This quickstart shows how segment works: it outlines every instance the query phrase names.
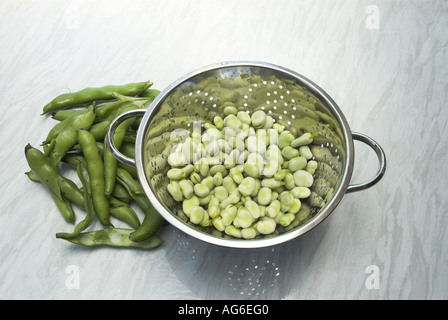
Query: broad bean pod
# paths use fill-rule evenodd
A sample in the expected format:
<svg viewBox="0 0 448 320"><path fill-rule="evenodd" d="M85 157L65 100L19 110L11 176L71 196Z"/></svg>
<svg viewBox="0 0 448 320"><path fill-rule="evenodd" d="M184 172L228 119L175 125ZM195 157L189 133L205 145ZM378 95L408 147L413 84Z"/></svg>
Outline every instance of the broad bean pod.
<svg viewBox="0 0 448 320"><path fill-rule="evenodd" d="M136 242L131 240L130 235L136 231L132 229L116 228L108 228L94 231L80 233L73 237L67 238L61 238L75 244L90 247L110 246L115 247L137 248L142 249L153 249L161 245L163 242L156 234L144 240Z"/></svg>
<svg viewBox="0 0 448 320"><path fill-rule="evenodd" d="M84 208L84 196L74 182L62 176L57 168L49 163L47 157L45 157L44 153L28 144L25 148L25 155L28 164L37 179L48 188L61 200L66 199L74 203L80 207Z"/></svg>
<svg viewBox="0 0 448 320"><path fill-rule="evenodd" d="M78 141L82 149L87 165L87 169L89 174L94 208L100 222L105 226L109 226L111 225L109 217L110 214L109 209L109 200L105 195L105 188L104 165L94 137L89 131L82 129L78 130Z"/></svg>
<svg viewBox="0 0 448 320"><path fill-rule="evenodd" d="M123 85L110 85L101 87L87 88L71 93L65 93L58 96L44 106L42 114L61 109L67 108L74 105L78 105L94 101L112 99L116 97L116 93L129 96L134 96L145 92L152 84L152 82L149 81L145 82L131 83Z"/></svg>
<svg viewBox="0 0 448 320"><path fill-rule="evenodd" d="M153 237L165 221L159 213L154 208L145 194L141 186L126 170L117 167L117 181L122 184L136 203L141 208L145 215L142 223L138 228L129 234L130 240L137 242L144 241Z"/></svg>

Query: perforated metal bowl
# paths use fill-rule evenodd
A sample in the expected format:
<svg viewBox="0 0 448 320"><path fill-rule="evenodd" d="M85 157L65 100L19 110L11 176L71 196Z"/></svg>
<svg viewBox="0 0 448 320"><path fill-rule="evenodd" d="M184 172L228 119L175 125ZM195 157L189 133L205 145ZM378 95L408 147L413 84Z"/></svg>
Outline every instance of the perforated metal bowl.
<svg viewBox="0 0 448 320"><path fill-rule="evenodd" d="M117 159L126 164L136 167L140 182L147 196L155 208L169 223L192 236L207 242L222 246L241 248L251 248L271 246L293 239L312 229L330 215L339 203L345 193L361 190L372 186L379 181L385 172L386 164L385 154L381 147L371 138L359 133L352 132L343 114L333 99L314 83L298 73L276 65L260 62L237 61L220 63L197 70L182 77L163 90L146 110L135 110L122 114L111 123L107 137L108 146ZM172 132L179 129L190 130L197 124L211 123L216 115L223 115L224 102L230 99L238 109L253 112L257 110L263 110L277 123L297 135L303 132L311 132L315 137L311 147L315 159L320 164L314 175L315 180L324 179L332 185L331 191L321 197L323 201L318 207L304 201L302 209L309 209L308 215L287 228L280 227L273 235L261 236L251 240L233 238L218 232L211 227L201 227L192 224L182 215L181 204L173 200L166 189L169 180L166 175L168 169L167 158L172 146ZM354 162L354 139L361 141L371 147L378 156L379 168L374 177L365 183L350 185ZM134 159L125 156L114 146L112 137L118 125L127 118L143 116L137 135Z"/></svg>

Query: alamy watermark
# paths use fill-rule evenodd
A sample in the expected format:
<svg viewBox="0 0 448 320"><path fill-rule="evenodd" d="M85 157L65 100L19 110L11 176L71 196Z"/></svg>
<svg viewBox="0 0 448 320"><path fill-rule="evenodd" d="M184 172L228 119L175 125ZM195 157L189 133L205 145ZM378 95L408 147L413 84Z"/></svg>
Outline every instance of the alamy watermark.
<svg viewBox="0 0 448 320"><path fill-rule="evenodd" d="M202 131L202 123L198 121L194 121L192 131L184 129L176 129L171 132L170 139L171 142L178 142L171 148L168 163L173 167L182 167L189 164L196 164L200 162L207 162L212 165L231 163L236 164L265 164L279 152L278 146L279 134L276 129L271 129L237 128L225 128L221 131L214 127L205 125L205 130Z"/></svg>
<svg viewBox="0 0 448 320"><path fill-rule="evenodd" d="M378 266L376 265L370 265L366 267L365 272L368 275L365 281L365 285L368 290L376 289L376 290L380 289L380 271Z"/></svg>
<svg viewBox="0 0 448 320"><path fill-rule="evenodd" d="M79 6L75 5L70 5L66 8L65 13L65 25L67 29L72 30L79 30L80 28L80 11Z"/></svg>
<svg viewBox="0 0 448 320"><path fill-rule="evenodd" d="M365 21L365 25L367 29L372 30L379 30L380 28L380 11L378 6L374 5L370 5L366 7L365 12L367 16Z"/></svg>
<svg viewBox="0 0 448 320"><path fill-rule="evenodd" d="M74 265L70 265L66 267L65 272L68 276L66 278L65 284L67 289L71 290L74 289L80 289L80 271L78 266Z"/></svg>

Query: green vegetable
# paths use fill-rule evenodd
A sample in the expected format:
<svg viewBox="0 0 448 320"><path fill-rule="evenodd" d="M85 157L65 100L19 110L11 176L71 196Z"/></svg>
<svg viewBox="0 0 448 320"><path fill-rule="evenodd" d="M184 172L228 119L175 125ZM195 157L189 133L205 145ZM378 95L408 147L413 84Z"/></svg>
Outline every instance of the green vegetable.
<svg viewBox="0 0 448 320"><path fill-rule="evenodd" d="M110 246L115 247L137 248L142 249L153 249L161 245L163 242L158 236L154 235L142 241L137 242L130 240L130 236L134 231L133 229L111 228L81 233L74 237L66 238L64 239L75 244L90 247Z"/></svg>
<svg viewBox="0 0 448 320"><path fill-rule="evenodd" d="M107 100L114 99L117 93L122 95L133 96L140 94L146 91L152 84L149 80L148 82L131 83L124 85L110 85L102 87L92 88L86 88L76 92L61 94L44 106L42 114L76 105L102 100Z"/></svg>
<svg viewBox="0 0 448 320"><path fill-rule="evenodd" d="M141 224L138 217L136 213L130 206L130 205L117 199L113 197L109 197L110 203L110 215L116 218L125 222L130 226L135 229L139 228Z"/></svg>
<svg viewBox="0 0 448 320"><path fill-rule="evenodd" d="M129 84L121 86L108 86L100 88L87 88L75 93L58 96L44 107L44 113L52 112L52 118L59 121L49 132L43 144L44 153L28 144L25 148L25 157L31 170L26 173L30 180L44 184L49 190L51 197L66 221L74 223L76 211L71 207L73 203L86 211L85 218L78 222L71 233L59 232L56 237L80 245L93 247L102 246L129 247L148 249L156 247L163 242L154 234L164 221L152 207L138 182L135 168L118 163L111 158L103 142L111 121L120 113L131 109L147 107L161 91L147 88L153 84L151 82ZM130 157L134 157L134 147L136 132L140 119L130 120L117 129L114 139L116 145L121 145L120 151ZM104 227L111 227L110 216L126 222L132 229L108 228L86 232L97 216ZM82 192L75 182L64 177L59 171L60 160L75 168L82 186ZM131 205L134 201L144 211L145 217L142 224ZM183 172L191 173L191 167L183 168ZM97 100L109 100L97 105Z"/></svg>
<svg viewBox="0 0 448 320"><path fill-rule="evenodd" d="M117 181L123 185L133 199L145 214L143 221L140 226L129 234L130 240L137 242L144 241L152 237L158 231L165 221L154 208L145 194L140 184L124 169L118 168L117 171Z"/></svg>
<svg viewBox="0 0 448 320"><path fill-rule="evenodd" d="M105 188L104 165L94 137L89 131L81 129L78 132L78 141L83 151L86 160L87 168L89 175L94 209L101 223L105 226L110 226L111 224L109 218L110 213L109 210L109 201L105 194Z"/></svg>
<svg viewBox="0 0 448 320"><path fill-rule="evenodd" d="M90 180L85 162L80 160L79 161L77 167L77 172L83 187L86 215L85 219L78 223L74 230L71 234L65 233L57 233L56 236L58 238L65 239L66 240L74 238L91 225L95 217L95 213L93 205L91 198L92 196L92 192L89 179Z"/></svg>
<svg viewBox="0 0 448 320"><path fill-rule="evenodd" d="M304 170L299 170L295 172L294 172L293 176L294 176L295 185L299 187L306 187L308 188L312 186L314 180L312 175L308 172Z"/></svg>
<svg viewBox="0 0 448 320"><path fill-rule="evenodd" d="M75 220L75 214L73 210L72 206L70 202L63 198L62 199L57 196L53 191L50 191L50 194L54 202L60 211L62 215L67 222L74 222Z"/></svg>
<svg viewBox="0 0 448 320"><path fill-rule="evenodd" d="M78 137L77 130L81 129L88 130L91 126L94 120L95 116L95 110L94 105L87 107L86 113L78 114L74 115L73 121L68 121L72 118L67 119L67 123L61 130L52 142L54 141L54 145L51 151L48 156L50 163L55 166L59 163L62 159L73 147L78 141ZM63 124L64 122L59 123Z"/></svg>
<svg viewBox="0 0 448 320"><path fill-rule="evenodd" d="M105 149L104 156L105 196L110 197L113 192L115 184L116 178L116 173L118 165L118 161L108 148ZM135 118L131 118L122 122L117 128L113 137L115 146L118 148L120 148L124 140L126 132L130 126L131 127L135 120ZM120 112L121 113L138 108L134 105L132 105L122 109Z"/></svg>
<svg viewBox="0 0 448 320"><path fill-rule="evenodd" d="M34 173L37 179L43 184L50 189L50 190L60 201L67 200L76 203L79 207L84 207L84 196L74 182L62 176L57 168L50 164L48 160L42 152L28 144L25 148L26 159L29 166Z"/></svg>

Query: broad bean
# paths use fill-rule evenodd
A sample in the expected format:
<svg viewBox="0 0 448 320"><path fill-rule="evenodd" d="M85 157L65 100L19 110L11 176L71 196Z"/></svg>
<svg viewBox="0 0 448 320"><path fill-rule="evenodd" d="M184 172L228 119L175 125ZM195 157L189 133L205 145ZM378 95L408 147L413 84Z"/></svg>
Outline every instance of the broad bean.
<svg viewBox="0 0 448 320"><path fill-rule="evenodd" d="M305 133L299 137L291 142L291 146L294 147L298 147L311 144L313 141L313 136L310 134L312 133Z"/></svg>
<svg viewBox="0 0 448 320"><path fill-rule="evenodd" d="M222 184L223 180L223 174L220 172L216 173L213 177L213 182L215 186L220 186Z"/></svg>
<svg viewBox="0 0 448 320"><path fill-rule="evenodd" d="M209 190L215 189L214 188L214 178L212 176L208 176L202 180L201 184L205 185Z"/></svg>
<svg viewBox="0 0 448 320"><path fill-rule="evenodd" d="M294 201L294 197L290 192L286 191L285 191L281 193L280 192L279 199L281 206L281 211L283 212L287 212L290 208L292 205Z"/></svg>
<svg viewBox="0 0 448 320"><path fill-rule="evenodd" d="M286 146L290 146L292 141L294 140L294 136L291 132L287 131L283 131L278 138L278 147L281 149L285 148Z"/></svg>
<svg viewBox="0 0 448 320"><path fill-rule="evenodd" d="M220 206L224 209L230 205L236 205L240 200L240 195L239 195L236 193L231 193L227 198L221 201ZM236 188L235 190L237 190Z"/></svg>
<svg viewBox="0 0 448 320"><path fill-rule="evenodd" d="M223 186L217 186L214 190L214 195L217 200L222 201L228 197L229 195L229 193L227 189Z"/></svg>
<svg viewBox="0 0 448 320"><path fill-rule="evenodd" d="M276 228L276 221L273 219L265 217L256 223L256 230L260 233L266 235L270 234L274 232Z"/></svg>
<svg viewBox="0 0 448 320"><path fill-rule="evenodd" d="M279 224L285 227L290 225L295 218L295 215L291 213L287 213L280 217L279 222Z"/></svg>
<svg viewBox="0 0 448 320"><path fill-rule="evenodd" d="M173 180L167 186L167 190L173 198L174 200L179 202L183 200L183 194L180 187L178 182Z"/></svg>
<svg viewBox="0 0 448 320"><path fill-rule="evenodd" d="M210 189L204 184L195 184L193 188L195 195L199 197L205 197L210 194Z"/></svg>
<svg viewBox="0 0 448 320"><path fill-rule="evenodd" d="M235 226L243 228L247 228L251 226L254 220L254 218L251 212L245 207L243 206L238 209L237 214L233 222Z"/></svg>
<svg viewBox="0 0 448 320"><path fill-rule="evenodd" d="M287 212L289 213L296 214L301 208L302 203L301 202L299 199L295 198L294 197L292 205L290 207Z"/></svg>
<svg viewBox="0 0 448 320"><path fill-rule="evenodd" d="M209 202L208 205L208 213L210 217L210 218L214 219L218 217L220 213L219 199L215 197L212 197Z"/></svg>
<svg viewBox="0 0 448 320"><path fill-rule="evenodd" d="M262 187L259 192L258 195L258 203L265 206L270 204L271 203L272 195L272 189L268 187Z"/></svg>
<svg viewBox="0 0 448 320"><path fill-rule="evenodd" d="M239 170L240 169L235 167L231 169L230 170L229 176L233 179L236 184L241 184L244 179L243 173Z"/></svg>
<svg viewBox="0 0 448 320"><path fill-rule="evenodd" d="M318 163L316 161L312 160L308 162L306 167L306 171L313 175L315 173L318 166Z"/></svg>
<svg viewBox="0 0 448 320"><path fill-rule="evenodd" d="M191 210L190 215L190 221L195 224L201 224L203 221L205 217L206 211L200 206L196 206Z"/></svg>
<svg viewBox="0 0 448 320"><path fill-rule="evenodd" d="M285 170L282 169L278 171L273 175L274 179L279 181L283 180L286 176L287 173L289 173Z"/></svg>
<svg viewBox="0 0 448 320"><path fill-rule="evenodd" d="M194 208L198 206L199 206L199 200L196 196L192 196L191 198L183 200L182 207L183 212L189 217L193 209Z"/></svg>
<svg viewBox="0 0 448 320"><path fill-rule="evenodd" d="M253 239L255 238L257 234L255 229L250 227L251 228L245 228L241 229L241 234L242 238L247 239Z"/></svg>
<svg viewBox="0 0 448 320"><path fill-rule="evenodd" d="M265 166L262 172L262 176L263 175L266 177L273 177L279 170L278 171L279 166L277 161L273 160L270 160Z"/></svg>
<svg viewBox="0 0 448 320"><path fill-rule="evenodd" d="M254 178L250 177L245 177L241 182L238 188L238 189L241 193L242 194L246 196L251 195L254 190L256 185L255 180Z"/></svg>
<svg viewBox="0 0 448 320"><path fill-rule="evenodd" d="M273 200L270 205L266 207L266 212L269 217L274 218L280 213L281 208L281 204L279 200Z"/></svg>
<svg viewBox="0 0 448 320"><path fill-rule="evenodd" d="M283 148L281 152L282 155L285 159L289 160L291 159L299 156L299 151L296 149L290 146L287 146Z"/></svg>
<svg viewBox="0 0 448 320"><path fill-rule="evenodd" d="M221 217L219 216L215 218L212 221L213 226L219 231L221 231L221 232L225 230L225 226L224 225Z"/></svg>
<svg viewBox="0 0 448 320"><path fill-rule="evenodd" d="M247 209L251 214L253 218L254 219L258 219L260 216L260 210L259 206L255 201L249 200L245 202L245 206Z"/></svg>
<svg viewBox="0 0 448 320"><path fill-rule="evenodd" d="M307 160L306 158L301 156L297 156L289 160L288 167L288 168L290 172L294 172L298 170L302 170L302 169L306 168L307 164Z"/></svg>
<svg viewBox="0 0 448 320"><path fill-rule="evenodd" d="M193 188L193 184L190 180L184 179L183 179L178 182L178 185L181 191L184 198L186 199L190 199L193 195L194 191ZM175 182L175 180L172 181Z"/></svg>
<svg viewBox="0 0 448 320"><path fill-rule="evenodd" d="M239 111L237 114L237 116L240 120L242 122L249 125L251 124L251 117L247 112L243 111Z"/></svg>
<svg viewBox="0 0 448 320"><path fill-rule="evenodd" d="M264 178L266 179L262 179L261 183L261 187L267 187L273 189L274 189L281 186L282 184L282 182L277 180L273 178Z"/></svg>
<svg viewBox="0 0 448 320"><path fill-rule="evenodd" d="M313 155L308 145L304 145L306 146L300 146L299 148L299 152L301 156L305 158L305 159L309 161L310 160L313 158Z"/></svg>
<svg viewBox="0 0 448 320"><path fill-rule="evenodd" d="M304 199L309 197L311 193L311 191L309 188L305 187L294 187L290 192L292 193L294 197L300 199Z"/></svg>
<svg viewBox="0 0 448 320"><path fill-rule="evenodd" d="M233 221L237 214L238 209L233 205L230 205L225 207L221 214L221 221L224 227L229 226L233 223Z"/></svg>
<svg viewBox="0 0 448 320"><path fill-rule="evenodd" d="M308 172L304 170L299 170L295 172L294 171L293 178L294 176L295 185L299 187L305 187L310 188L313 184L313 176Z"/></svg>
<svg viewBox="0 0 448 320"><path fill-rule="evenodd" d="M261 128L265 125L266 119L266 114L264 111L260 110L254 112L251 117L251 123L255 129L257 129Z"/></svg>
<svg viewBox="0 0 448 320"><path fill-rule="evenodd" d="M242 234L240 229L239 229L234 226L230 225L225 227L225 233L236 238L242 238Z"/></svg>

